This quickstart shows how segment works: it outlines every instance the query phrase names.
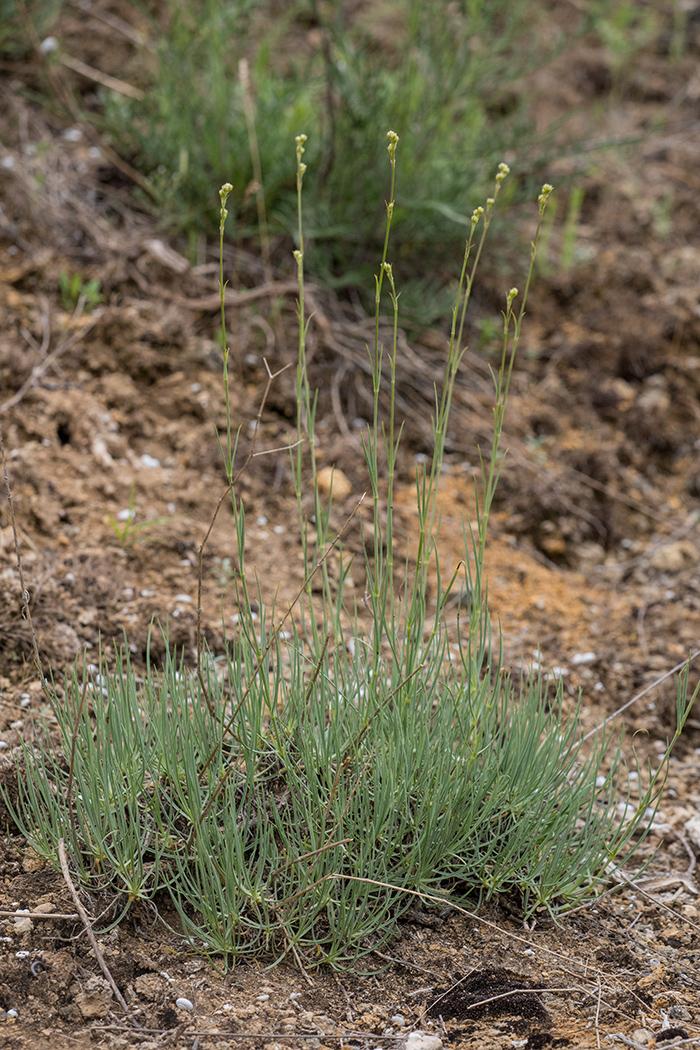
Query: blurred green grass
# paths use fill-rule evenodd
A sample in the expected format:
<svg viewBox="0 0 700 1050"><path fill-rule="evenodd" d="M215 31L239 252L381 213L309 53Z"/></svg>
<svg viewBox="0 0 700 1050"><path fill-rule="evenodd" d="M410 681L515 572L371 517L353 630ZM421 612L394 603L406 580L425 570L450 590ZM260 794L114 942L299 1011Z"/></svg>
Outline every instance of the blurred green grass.
<svg viewBox="0 0 700 1050"><path fill-rule="evenodd" d="M101 89L102 111L85 117L100 124L104 138L146 178L149 202L170 234L185 234L192 243L217 221L218 200L210 187L232 182L230 231L237 241L261 238L277 266L292 268L290 247L296 225L295 185L285 158L290 139L307 133L306 260L309 275L338 290L352 289L370 310L375 259L381 254L384 144L376 128L392 128L401 136L405 160L397 186L392 264L401 287L404 323L426 325L448 313L472 210L486 196L496 163L517 161L520 183L509 186L509 195L529 197L546 174L546 162L557 155L556 134L534 128L536 100L532 75L589 32L607 53L615 92L639 47L648 46L660 24L652 7L616 0L562 12L541 0L389 0L352 4L339 0L174 0L167 4L130 0L133 17L149 36L121 73L144 92L140 99ZM17 0L0 0L1 24L15 25L0 38L0 49L18 46L31 22L34 44L61 11L78 6L56 0L38 0L25 6ZM492 251L503 251L504 239L496 228ZM243 59L250 71L246 86L239 73Z"/></svg>

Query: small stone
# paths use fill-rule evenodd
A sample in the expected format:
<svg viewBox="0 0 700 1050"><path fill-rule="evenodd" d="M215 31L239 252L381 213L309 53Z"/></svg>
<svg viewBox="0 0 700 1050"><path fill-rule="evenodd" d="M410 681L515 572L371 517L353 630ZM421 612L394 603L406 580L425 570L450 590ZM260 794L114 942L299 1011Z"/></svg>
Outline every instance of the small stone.
<svg viewBox="0 0 700 1050"><path fill-rule="evenodd" d="M163 980L159 974L150 973L139 976L135 979L133 983L134 990L140 998L153 1001L158 998L163 992Z"/></svg>
<svg viewBox="0 0 700 1050"><path fill-rule="evenodd" d="M654 1042L654 1034L648 1029L641 1028L636 1030L632 1033L632 1039L636 1042L645 1045Z"/></svg>
<svg viewBox="0 0 700 1050"><path fill-rule="evenodd" d="M694 814L683 826L686 834L691 843L696 849L700 847L700 814Z"/></svg>
<svg viewBox="0 0 700 1050"><path fill-rule="evenodd" d="M53 902L49 901L45 901L37 905L33 910L38 914L52 914L55 910L55 906Z"/></svg>
<svg viewBox="0 0 700 1050"><path fill-rule="evenodd" d="M46 866L46 860L42 857L33 849L30 847L26 849L22 862L22 868L25 873L34 873L44 869Z"/></svg>
<svg viewBox="0 0 700 1050"><path fill-rule="evenodd" d="M416 1031L409 1035L404 1045L406 1050L442 1050L443 1044L439 1037L432 1035L428 1035L420 1031Z"/></svg>
<svg viewBox="0 0 700 1050"><path fill-rule="evenodd" d="M317 482L319 493L325 497L329 496L332 490L333 497L339 501L344 501L352 492L353 488L351 483L347 476L339 469L328 466L320 469L317 475Z"/></svg>
<svg viewBox="0 0 700 1050"><path fill-rule="evenodd" d="M573 554L580 567L601 565L605 562L606 554L605 550L602 545L594 542L584 542L575 546L573 550Z"/></svg>
<svg viewBox="0 0 700 1050"><path fill-rule="evenodd" d="M681 540L669 544L654 553L650 560L651 566L660 571L676 573L697 564L698 554L693 544L687 540Z"/></svg>
<svg viewBox="0 0 700 1050"><path fill-rule="evenodd" d="M22 935L31 932L34 925L30 917L21 916L14 919L14 932L19 935Z"/></svg>
<svg viewBox="0 0 700 1050"><path fill-rule="evenodd" d="M84 989L75 997L75 1003L84 1019L92 1019L105 1017L110 1011L113 999L112 989L104 977L94 976L87 981Z"/></svg>
<svg viewBox="0 0 700 1050"><path fill-rule="evenodd" d="M323 1036L329 1036L337 1034L339 1030L336 1022L331 1018L323 1014L319 1014L314 1016L313 1020L320 1030Z"/></svg>

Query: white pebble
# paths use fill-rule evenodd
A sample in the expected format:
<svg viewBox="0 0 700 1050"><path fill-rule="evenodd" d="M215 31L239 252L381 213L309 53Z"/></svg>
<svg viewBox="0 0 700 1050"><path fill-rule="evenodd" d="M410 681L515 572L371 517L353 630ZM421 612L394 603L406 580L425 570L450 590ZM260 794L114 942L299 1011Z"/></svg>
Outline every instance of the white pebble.
<svg viewBox="0 0 700 1050"><path fill-rule="evenodd" d="M14 1009L11 1009L7 1011L6 1017L8 1018L12 1018L13 1019L18 1017L18 1011Z"/></svg>
<svg viewBox="0 0 700 1050"><path fill-rule="evenodd" d="M175 596L175 602L183 604L188 604L192 603L192 597L186 594L179 594Z"/></svg>
<svg viewBox="0 0 700 1050"><path fill-rule="evenodd" d="M148 454L144 453L140 457L142 465L148 468L156 468L160 467L160 460Z"/></svg>
<svg viewBox="0 0 700 1050"><path fill-rule="evenodd" d="M439 1037L432 1035L428 1035L420 1031L415 1031L408 1036L405 1045L405 1050L442 1050L443 1044Z"/></svg>
<svg viewBox="0 0 700 1050"><path fill-rule="evenodd" d="M589 651L587 652L574 654L571 662L576 666L589 664L595 661L597 657L594 652Z"/></svg>
<svg viewBox="0 0 700 1050"><path fill-rule="evenodd" d="M50 54L57 50L59 45L56 37L52 36L48 36L40 43L40 50L42 54Z"/></svg>
<svg viewBox="0 0 700 1050"><path fill-rule="evenodd" d="M176 1008L187 1011L193 1011L194 1007L193 1003L189 999L181 997L176 1000Z"/></svg>
<svg viewBox="0 0 700 1050"><path fill-rule="evenodd" d="M134 510L130 508L126 508L118 512L116 516L117 520L123 522L129 521L135 514Z"/></svg>

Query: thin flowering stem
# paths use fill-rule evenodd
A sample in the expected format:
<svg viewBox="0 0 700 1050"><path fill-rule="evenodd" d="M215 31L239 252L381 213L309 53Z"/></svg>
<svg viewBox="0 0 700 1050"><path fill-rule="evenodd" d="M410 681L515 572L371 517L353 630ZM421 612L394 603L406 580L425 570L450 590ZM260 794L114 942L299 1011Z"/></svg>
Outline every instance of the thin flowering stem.
<svg viewBox="0 0 700 1050"><path fill-rule="evenodd" d="M499 448L507 400L529 291L534 268L541 225L549 197L554 188L549 184L544 184L538 199L539 210L537 226L531 246L530 262L524 291L516 317L514 310L514 303L519 289L511 288L507 296L504 317L501 363L495 382L494 426L490 459L487 473L482 459L482 475L483 481L482 504L479 521L478 549L480 562L483 563L489 515L497 483L503 466L505 455L499 457Z"/></svg>
<svg viewBox="0 0 700 1050"><path fill-rule="evenodd" d="M394 469L396 456L394 407L398 324L398 306L391 265L387 261L390 234L395 205L396 152L400 136L390 130L387 134L391 174L389 199L386 203L386 220L383 249L379 272L375 278L375 315L374 348L371 360L373 387L373 416L370 431L367 435L366 453L372 491L374 526L374 559L372 591L372 601L376 616L382 610L380 617L382 621L388 597L389 566L385 562L385 550L389 565L393 563L392 510ZM394 320L394 333L390 366L391 374L391 398L389 434L384 443L388 472L388 487L386 531L382 532L380 510L380 435L382 431L379 414L384 349L380 341L379 329L382 291L386 278L390 283ZM377 624L374 631L375 647L379 644L382 631Z"/></svg>
<svg viewBox="0 0 700 1050"><path fill-rule="evenodd" d="M219 279L220 301L224 383L227 429L227 443L225 453L225 464L228 482L231 482L233 470L232 440L228 364L230 352L226 338L225 292L227 283L224 279L223 264L223 244L225 225L228 214L226 204L229 196L233 190L233 186L229 183L225 183L219 191L220 201L219 250Z"/></svg>

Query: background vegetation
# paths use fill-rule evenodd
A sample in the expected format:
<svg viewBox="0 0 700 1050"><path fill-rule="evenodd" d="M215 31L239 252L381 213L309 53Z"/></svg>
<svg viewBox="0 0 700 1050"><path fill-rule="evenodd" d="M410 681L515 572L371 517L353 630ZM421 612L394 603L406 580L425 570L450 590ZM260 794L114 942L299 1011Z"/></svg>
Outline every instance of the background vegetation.
<svg viewBox="0 0 700 1050"><path fill-rule="evenodd" d="M462 244L472 210L484 196L497 161L518 159L519 183L508 192L531 197L542 180L542 163L553 154L553 129L534 131L532 72L556 59L568 42L587 31L603 36L621 78L637 48L647 42L655 20L654 11L622 0L575 9L565 28L554 23L539 0L465 0L449 3L406 0L351 6L341 0L280 2L274 0L176 0L166 5L132 4L133 17L148 31L122 76L138 89L136 96L103 89L101 112L90 114L111 144L144 176L149 200L171 231L184 232L194 241L216 221L211 187L232 182L236 239L261 235L264 252L270 242L275 260L288 259L288 239L295 229L295 188L285 160L287 144L303 128L308 135L307 272L337 288L372 289L373 263L381 249L382 163L376 128L394 127L405 145L405 161L397 191L394 266L403 289L402 318L428 323L446 311L445 287L457 281ZM2 0L17 29L7 48L46 32L62 4L43 0L28 6ZM27 18L37 30L26 37Z"/></svg>

